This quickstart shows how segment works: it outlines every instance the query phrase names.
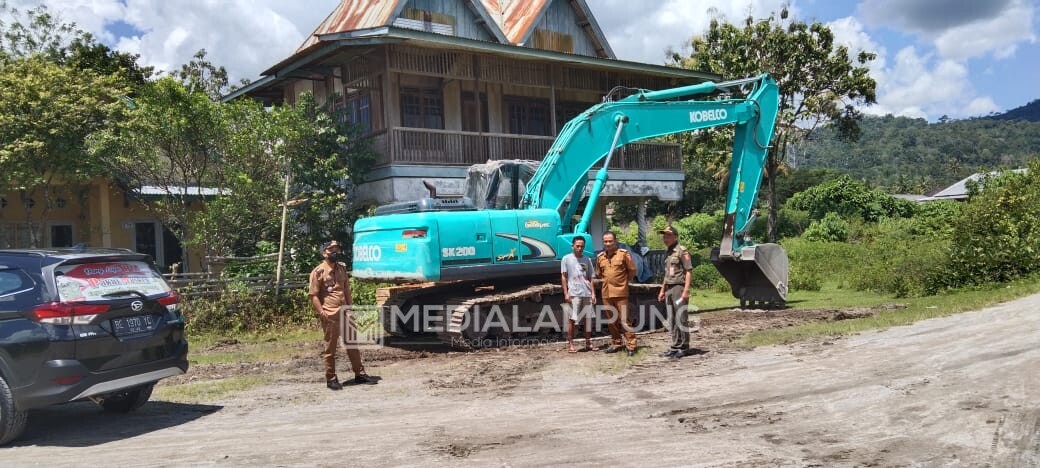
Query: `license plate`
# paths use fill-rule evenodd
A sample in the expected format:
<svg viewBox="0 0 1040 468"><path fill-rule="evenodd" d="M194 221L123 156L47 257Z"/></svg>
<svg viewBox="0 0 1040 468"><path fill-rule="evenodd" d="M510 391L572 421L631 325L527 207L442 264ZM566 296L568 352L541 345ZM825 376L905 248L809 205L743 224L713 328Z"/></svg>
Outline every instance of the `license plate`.
<svg viewBox="0 0 1040 468"><path fill-rule="evenodd" d="M153 315L141 315L139 316L133 316L117 318L111 320L113 331L116 336L124 336L151 331L154 327L156 320Z"/></svg>

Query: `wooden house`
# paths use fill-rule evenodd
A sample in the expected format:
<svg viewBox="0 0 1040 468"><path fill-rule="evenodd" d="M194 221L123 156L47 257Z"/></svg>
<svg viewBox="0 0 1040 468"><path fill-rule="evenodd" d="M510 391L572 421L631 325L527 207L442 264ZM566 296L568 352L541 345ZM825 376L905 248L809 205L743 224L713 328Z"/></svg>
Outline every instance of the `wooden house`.
<svg viewBox="0 0 1040 468"><path fill-rule="evenodd" d="M412 200L428 195L423 179L433 184L441 195L461 195L468 165L501 159L542 159L563 124L619 87L660 89L719 79L717 75L617 59L585 0L344 0L291 55L262 73L262 78L226 96L225 100L247 96L269 103L292 103L303 91L311 91L321 101L336 95L335 105L347 110L348 119L369 129L380 159L358 191L362 201L375 204ZM678 145L650 142L626 145L612 163L611 181L604 192L607 197L656 197L663 200L678 200L682 194L681 154Z"/></svg>

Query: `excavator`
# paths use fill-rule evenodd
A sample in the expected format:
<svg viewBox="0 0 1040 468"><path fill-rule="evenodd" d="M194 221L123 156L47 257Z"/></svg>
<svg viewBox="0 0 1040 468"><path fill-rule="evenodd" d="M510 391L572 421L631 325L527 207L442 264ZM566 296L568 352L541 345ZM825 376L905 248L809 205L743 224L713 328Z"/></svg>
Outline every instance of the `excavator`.
<svg viewBox="0 0 1040 468"><path fill-rule="evenodd" d="M711 259L742 306L784 307L787 294L787 254L776 244L753 244L748 233L757 213L754 207L778 110L778 87L771 77L764 75L725 82L709 82L663 90L636 90L625 97L594 105L565 124L541 163L525 164L521 161L491 161L482 173L493 175L473 184L472 170L466 197L449 198L433 197L381 206L374 215L355 221L352 269L354 278L411 285L389 288L382 298L382 326L391 337L432 337L460 349L551 333L537 324L545 321L547 311L558 311L550 320L560 320L562 297L559 281L560 258L570 252L573 238L584 237L588 257L594 244L587 230L608 178L608 167L616 149L629 143L682 132L727 125L735 125L727 191L724 228L719 246L712 250ZM633 284L630 291L631 311L657 306L657 285ZM588 175L597 163L601 163L586 197Z"/></svg>

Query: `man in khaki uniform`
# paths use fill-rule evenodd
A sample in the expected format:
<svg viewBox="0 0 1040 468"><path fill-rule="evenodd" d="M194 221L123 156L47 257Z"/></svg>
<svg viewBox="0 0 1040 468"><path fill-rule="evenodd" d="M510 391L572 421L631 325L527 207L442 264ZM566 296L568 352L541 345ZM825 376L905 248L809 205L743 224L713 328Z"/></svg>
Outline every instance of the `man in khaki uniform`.
<svg viewBox="0 0 1040 468"><path fill-rule="evenodd" d="M340 307L352 305L349 277L345 266L339 263L340 245L336 240L325 243L322 248L323 262L313 269L309 278L309 296L324 333L324 344L321 354L323 360L328 389L342 390L335 368L335 357L340 337ZM360 352L357 348L348 347L347 352L355 376L354 383L366 383L370 382L362 364ZM350 321L350 311L346 311L344 319Z"/></svg>
<svg viewBox="0 0 1040 468"><path fill-rule="evenodd" d="M605 351L609 353L615 353L627 348L628 356L634 356L637 342L630 319L628 298L629 294L628 283L636 276L636 266L629 252L624 249L619 249L616 242L616 235L610 231L606 231L602 237L604 250L598 254L594 263L597 276L603 280L601 292L601 297L608 320L608 326L612 339L612 346ZM622 343L622 333L625 339Z"/></svg>
<svg viewBox="0 0 1040 468"><path fill-rule="evenodd" d="M684 357L689 348L690 338L688 323L688 300L693 268L690 254L686 248L678 243L678 230L673 226L669 226L660 232L668 249L664 263L665 270L661 288L657 300L665 302L668 316L667 325L671 332L671 348L661 355L665 357L678 358Z"/></svg>

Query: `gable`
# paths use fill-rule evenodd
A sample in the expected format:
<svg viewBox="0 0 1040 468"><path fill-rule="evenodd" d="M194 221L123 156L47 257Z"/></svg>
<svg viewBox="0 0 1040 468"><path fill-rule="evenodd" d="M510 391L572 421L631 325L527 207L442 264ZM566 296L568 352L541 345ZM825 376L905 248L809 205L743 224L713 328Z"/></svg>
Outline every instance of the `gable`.
<svg viewBox="0 0 1040 468"><path fill-rule="evenodd" d="M549 3L548 7L536 22L532 25L524 45L533 48L591 56L597 56L597 50L591 39L579 24L577 16L569 1L563 0L554 0Z"/></svg>
<svg viewBox="0 0 1040 468"><path fill-rule="evenodd" d="M616 58L585 0L480 0L481 4L495 20L510 44L534 48L605 58Z"/></svg>
<svg viewBox="0 0 1040 468"><path fill-rule="evenodd" d="M407 0L399 14L393 21L392 26L410 29L423 30L436 33L478 40L498 42L498 38L493 35L493 31L489 29L497 26L488 23L479 13L483 13L479 6L470 1L464 0Z"/></svg>

